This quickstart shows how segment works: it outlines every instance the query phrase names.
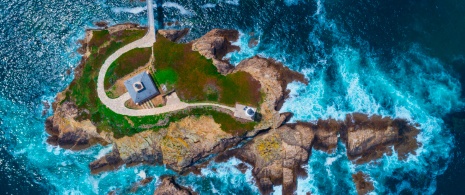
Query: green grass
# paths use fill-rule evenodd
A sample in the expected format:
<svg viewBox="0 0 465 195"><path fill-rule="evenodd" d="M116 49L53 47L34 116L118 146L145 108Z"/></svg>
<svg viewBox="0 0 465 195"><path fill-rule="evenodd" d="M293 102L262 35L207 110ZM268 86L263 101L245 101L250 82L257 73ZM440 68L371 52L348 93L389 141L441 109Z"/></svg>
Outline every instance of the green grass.
<svg viewBox="0 0 465 195"><path fill-rule="evenodd" d="M106 30L99 30L97 31L93 31L92 36L92 38L90 42L89 41L89 46L92 47L97 47L101 45L105 42L110 39L110 35L108 31Z"/></svg>
<svg viewBox="0 0 465 195"><path fill-rule="evenodd" d="M170 68L166 68L168 69L161 70L156 72L155 74L155 78L156 78L158 82L162 83L171 84L176 84L177 79L178 81L178 76L176 72L172 69Z"/></svg>
<svg viewBox="0 0 465 195"><path fill-rule="evenodd" d="M119 79L127 75L136 70L136 69L145 65L149 62L151 55L151 48L137 48L127 52L122 55L111 64L106 73L104 81L104 88L109 89Z"/></svg>
<svg viewBox="0 0 465 195"><path fill-rule="evenodd" d="M205 101L218 102L222 104L233 106L237 102L248 105L258 107L261 98L260 91L260 84L249 73L243 72L239 72L225 76L219 73L211 60L207 59L198 52L191 50L191 44L180 44L172 42L157 33L157 41L154 45L155 67L157 71L161 72L159 76L155 75L157 81L162 84L174 81L176 90L178 95L183 101L190 102L200 102ZM177 75L167 79L168 74ZM173 71L176 73L165 73Z"/></svg>
<svg viewBox="0 0 465 195"><path fill-rule="evenodd" d="M169 123L178 121L188 116L195 116L199 117L203 115L206 116L211 116L215 122L221 125L221 129L226 132L235 135L244 135L248 131L252 130L257 123L258 122L251 122L243 123L238 121L233 117L228 114L221 112L215 110L209 107L203 108L196 108L188 110L178 112L170 115L169 118Z"/></svg>

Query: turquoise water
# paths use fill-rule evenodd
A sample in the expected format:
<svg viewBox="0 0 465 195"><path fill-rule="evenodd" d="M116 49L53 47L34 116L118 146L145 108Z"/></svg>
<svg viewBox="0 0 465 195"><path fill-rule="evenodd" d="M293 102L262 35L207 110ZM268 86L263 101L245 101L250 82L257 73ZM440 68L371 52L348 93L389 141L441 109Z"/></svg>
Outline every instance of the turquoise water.
<svg viewBox="0 0 465 195"><path fill-rule="evenodd" d="M313 194L355 194L355 188L350 175L360 170L372 176L377 194L415 193L433 194L450 164L459 171L460 153L456 143L461 141L442 118L463 108L461 73L465 52L455 45L463 39L463 25L443 24L446 20L455 21L465 9L463 3L448 0L441 3L407 3L392 1L388 7L385 1L367 1L360 4L339 0L292 1L228 0L178 1L168 2L157 1L157 26L162 27L165 22L179 21L178 26L164 28L192 28L191 32L184 41L192 40L214 28L234 28L241 32L241 39L234 44L242 46L242 50L227 56L235 64L244 59L256 55L275 58L294 70L303 73L310 81L308 87L298 83L290 84L291 96L281 110L295 113L293 120L312 121L321 118L342 118L346 113L359 112L404 118L421 126L421 132L418 139L423 145L405 161L398 161L396 155L382 157L376 164L354 165L346 158L344 145L340 143L334 155L314 150L307 166L308 178L299 178L297 191L300 195L310 190ZM0 16L5 19L0 21L0 144L0 191L9 194L43 193L48 194L105 194L113 189L126 193L130 184L148 176L155 177L153 182L139 190L137 194L152 193L160 175L175 173L162 166L147 166L125 167L118 171L91 175L87 164L111 150L111 146L96 146L84 151L74 152L48 146L45 142L44 121L51 111L42 117L43 101L53 101L54 95L65 88L73 78L65 73L80 61L76 41L84 36L84 29L93 27L95 21L106 20L112 23L131 22L146 24L145 5L137 1L54 1L45 3L40 1L13 0L0 2ZM211 163L198 175L178 176L178 182L204 194L258 194L249 168L245 174L233 167L241 161L233 159L223 163ZM460 184L465 178L461 175L448 177L448 182ZM257 47L248 48L248 41L252 36L259 41ZM440 191L436 193L460 194L464 190L457 187L455 191ZM440 26L442 30L436 33L435 26Z"/></svg>

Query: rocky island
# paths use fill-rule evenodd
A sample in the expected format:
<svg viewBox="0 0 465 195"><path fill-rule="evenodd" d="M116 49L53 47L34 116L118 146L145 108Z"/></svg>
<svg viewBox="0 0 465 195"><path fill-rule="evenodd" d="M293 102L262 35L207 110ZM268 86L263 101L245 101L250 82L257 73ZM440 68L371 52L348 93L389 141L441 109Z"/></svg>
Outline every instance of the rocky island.
<svg viewBox="0 0 465 195"><path fill-rule="evenodd" d="M302 166L308 162L312 150L320 150L332 153L340 141L347 147L347 155L353 163L372 163L384 155L390 155L395 151L400 159L405 159L420 146L415 137L419 132L415 124L409 124L406 120L358 113L348 114L345 120L341 121L331 119L305 122L289 123L292 113L281 113L280 109L288 95L287 85L292 82L309 83L304 75L291 70L278 61L258 56L243 60L236 66L231 65L224 57L227 53L241 49L231 43L239 39L239 33L234 30L214 29L197 39L187 43L176 43L190 30L158 30L153 45L146 47L137 47L121 54L111 62L112 56L137 40L141 40L151 30L134 24L124 24L88 30L79 50L83 55L81 63L74 70L74 79L68 88L57 95L53 106L54 114L46 120L46 130L50 136L46 143L72 150L82 150L97 144L105 145L112 144L112 151L89 165L91 172L96 173L118 169L122 166L134 166L139 164L164 165L178 173L186 173L201 160L213 160L209 157L216 154L216 161L235 157L253 166L252 173L261 192L269 195L273 190L273 186L282 185L283 194L291 194L295 191L298 177L305 177L305 171ZM130 88L125 88L125 81L145 73L152 79L159 94L144 102L138 103L127 94ZM164 177L154 194L194 194L193 190L177 185L174 177ZM360 172L352 175L359 194L366 194L374 189L368 175ZM248 107L254 112L251 120L240 115ZM99 81L101 81L107 101L99 97ZM99 72L105 64L109 66L102 79ZM108 105L103 101L122 103L117 105ZM118 106L122 109L112 109Z"/></svg>

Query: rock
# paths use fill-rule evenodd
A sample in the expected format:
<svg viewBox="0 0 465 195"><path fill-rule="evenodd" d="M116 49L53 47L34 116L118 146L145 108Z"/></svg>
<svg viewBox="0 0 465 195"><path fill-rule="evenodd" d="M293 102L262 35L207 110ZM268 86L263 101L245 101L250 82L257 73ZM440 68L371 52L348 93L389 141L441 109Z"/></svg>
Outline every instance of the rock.
<svg viewBox="0 0 465 195"><path fill-rule="evenodd" d="M362 172L357 172L357 173L352 175L353 182L354 182L356 186L357 192L360 195L364 195L369 193L373 191L374 190L374 186L372 181L369 181L369 177Z"/></svg>
<svg viewBox="0 0 465 195"><path fill-rule="evenodd" d="M50 103L47 101L42 101L43 108L42 112L42 116L45 116L48 112L48 111L50 108Z"/></svg>
<svg viewBox="0 0 465 195"><path fill-rule="evenodd" d="M190 29L186 28L182 30L158 30L158 33L169 40L173 42L176 42L185 36L189 31L189 30Z"/></svg>
<svg viewBox="0 0 465 195"><path fill-rule="evenodd" d="M119 167L124 164L124 163L119 154L119 152L118 150L114 148L109 154L107 154L103 157L97 160L92 162L89 166L90 169L92 174L95 174L100 172L113 170L118 168Z"/></svg>
<svg viewBox="0 0 465 195"><path fill-rule="evenodd" d="M235 68L230 63L222 59L227 53L240 49L239 47L231 44L231 42L236 41L239 37L239 32L235 30L215 29L209 32L200 38L192 42L192 50L197 51L208 59L212 59L214 64L217 68L220 73L225 75L231 72Z"/></svg>
<svg viewBox="0 0 465 195"><path fill-rule="evenodd" d="M219 125L210 117L202 116L199 118L193 117L189 117L171 125L168 127L166 136L163 138L161 148L163 152L163 163L169 167L177 171L181 171L198 160L207 156L213 154L223 151L227 148L232 146L239 142L241 139L223 131Z"/></svg>
<svg viewBox="0 0 465 195"><path fill-rule="evenodd" d="M153 181L153 177L149 177L145 178L135 183L131 186L130 192L135 193L139 188L144 186Z"/></svg>
<svg viewBox="0 0 465 195"><path fill-rule="evenodd" d="M190 189L179 185L175 182L174 177L170 176L163 176L161 177L162 181L161 184L158 186L157 187L154 193L154 195L188 195L197 194L190 190Z"/></svg>
<svg viewBox="0 0 465 195"><path fill-rule="evenodd" d="M326 120L318 120L316 124L316 126L312 125L315 130L315 142L313 147L316 149L324 151L330 153L334 151L334 150L337 146L338 139L338 135L340 131L343 126L341 123L333 119L330 119Z"/></svg>
<svg viewBox="0 0 465 195"><path fill-rule="evenodd" d="M222 151L238 143L242 138L234 136L223 131L217 123L210 117L204 116L198 117L191 116L174 123L171 123L168 128L157 131L145 131L130 137L124 137L120 139L114 140L113 151L101 158L91 163L90 167L93 173L97 173L101 171L112 170L117 168L123 164L130 166L142 163L149 164L164 164L175 171L182 172L198 161L208 156ZM120 157L122 163L113 160L114 164L108 162L108 157L114 158L116 156Z"/></svg>
<svg viewBox="0 0 465 195"><path fill-rule="evenodd" d="M109 23L105 21L96 21L98 22L94 22L94 26L95 25L98 27L103 28L107 28Z"/></svg>
<svg viewBox="0 0 465 195"><path fill-rule="evenodd" d="M139 25L134 23L124 23L122 24L118 24L107 28L107 29L109 32L111 34L122 31L123 30L136 28L140 29L145 27L139 27ZM145 28L146 30L146 27Z"/></svg>
<svg viewBox="0 0 465 195"><path fill-rule="evenodd" d="M312 128L307 125L301 123L292 125L284 125L277 129L272 129L265 133L257 136L243 147L232 151L231 154L244 161L250 164L254 167L252 173L256 180L260 191L264 194L270 194L273 190L273 186L278 185L283 185L283 194L292 194L296 188L296 181L297 177L303 170L302 165L307 163L309 156L309 152L314 139L315 134Z"/></svg>
<svg viewBox="0 0 465 195"><path fill-rule="evenodd" d="M247 170L248 168L246 164L245 163L241 163L235 166L235 167L244 174Z"/></svg>
<svg viewBox="0 0 465 195"><path fill-rule="evenodd" d="M66 149L77 150L81 150L89 147L98 143L105 145L111 142L106 138L98 133L96 127L89 120L79 121L74 120L78 114L78 110L76 106L73 102L65 101L63 103L59 103L63 100L62 95L58 95L55 103L54 104L55 111L53 116L47 118L45 127L47 132L50 136L47 140L48 143L52 145L57 145L61 147Z"/></svg>
<svg viewBox="0 0 465 195"><path fill-rule="evenodd" d="M259 134L242 147L234 150L225 152L217 157L224 161L227 156L234 156L252 165L253 167L252 173L260 190L264 194L270 194L273 190L273 186L282 185L282 194L292 194L296 188L296 180L297 176L306 174L301 165L307 164L307 162L312 148L324 151L330 153L336 149L339 135L346 145L348 157L356 163L365 163L379 158L385 154L390 154L391 146L395 149L401 159L405 159L408 154L414 154L414 150L419 146L415 138L419 131L413 126L401 119L393 119L374 115L370 117L364 114L355 113L347 115L345 121L337 121L333 119L323 120L318 120L315 124L307 123L286 124L278 128L273 128L266 132ZM368 184L364 184L366 189L370 189Z"/></svg>
<svg viewBox="0 0 465 195"><path fill-rule="evenodd" d="M257 56L256 57L250 58L243 61L238 64L235 71L242 71L250 73L254 78L260 82L262 91L265 95L260 106L261 121L260 124L255 127L258 130L278 127L287 119L287 114L281 117L279 111L289 92L287 89L287 85L292 82L295 81L301 82L307 84L308 82L302 74L293 71L281 64L271 59L262 58ZM258 131L253 131L248 134L249 137L255 135Z"/></svg>
<svg viewBox="0 0 465 195"><path fill-rule="evenodd" d="M406 159L409 154L415 154L415 150L420 146L416 139L419 131L415 126L411 125L404 119L392 119L389 117L383 117L376 115L370 117L364 114L354 113L346 116L345 126L341 131L341 137L347 147L347 154L350 159L359 164L365 163L381 157L385 154L391 155L391 145L397 153L400 160Z"/></svg>

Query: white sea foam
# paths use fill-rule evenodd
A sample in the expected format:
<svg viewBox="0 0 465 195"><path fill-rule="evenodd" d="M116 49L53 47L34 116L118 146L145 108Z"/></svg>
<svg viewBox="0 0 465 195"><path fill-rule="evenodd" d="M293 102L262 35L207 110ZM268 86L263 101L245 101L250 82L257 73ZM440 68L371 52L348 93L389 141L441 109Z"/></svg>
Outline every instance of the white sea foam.
<svg viewBox="0 0 465 195"><path fill-rule="evenodd" d="M100 150L99 151L97 155L94 157L97 159L99 159L109 153L113 148L111 144L110 144L104 148Z"/></svg>
<svg viewBox="0 0 465 195"><path fill-rule="evenodd" d="M85 194L80 191L75 189L71 189L73 190L68 190L64 191L64 193L62 194L67 195L83 195Z"/></svg>
<svg viewBox="0 0 465 195"><path fill-rule="evenodd" d="M145 171L143 170L142 170L137 174L141 179L145 179L147 176Z"/></svg>
<svg viewBox="0 0 465 195"><path fill-rule="evenodd" d="M192 12L188 10L184 7L177 3L171 2L166 2L161 6L168 8L174 8L178 10L179 10L180 14L185 15L193 15L193 12Z"/></svg>
<svg viewBox="0 0 465 195"><path fill-rule="evenodd" d="M257 29L254 33L254 37L257 37L256 41L259 43L254 47L249 47L249 41L252 37L249 33L245 33L241 31L239 31L239 37L236 41L231 43L231 44L239 47L241 49L238 51L231 52L225 55L223 59L229 59L230 63L234 65L236 65L243 60L254 56L257 54L257 49L259 46L260 42L260 38L261 32Z"/></svg>
<svg viewBox="0 0 465 195"><path fill-rule="evenodd" d="M211 189L211 193L215 194L219 194L219 191L217 190L212 182L210 182Z"/></svg>
<svg viewBox="0 0 465 195"><path fill-rule="evenodd" d="M225 0L224 2L228 4L235 5L239 5L240 1L241 0Z"/></svg>
<svg viewBox="0 0 465 195"><path fill-rule="evenodd" d="M216 4L211 3L207 3L203 5L200 7L204 9L209 8L215 8L216 6Z"/></svg>
<svg viewBox="0 0 465 195"><path fill-rule="evenodd" d="M273 195L282 195L282 191L283 187L282 185L275 185L277 186L273 186L273 191L274 189Z"/></svg>
<svg viewBox="0 0 465 195"><path fill-rule="evenodd" d="M115 13L125 13L138 14L147 10L147 6L143 6L145 7L135 7L131 8L125 7L117 7L110 9Z"/></svg>

